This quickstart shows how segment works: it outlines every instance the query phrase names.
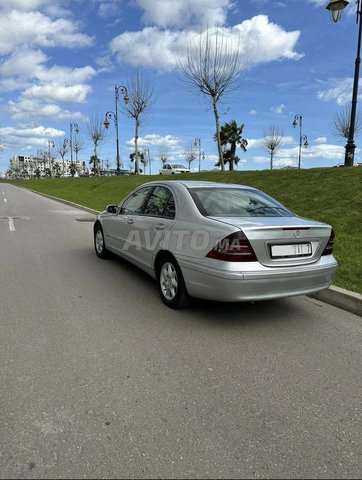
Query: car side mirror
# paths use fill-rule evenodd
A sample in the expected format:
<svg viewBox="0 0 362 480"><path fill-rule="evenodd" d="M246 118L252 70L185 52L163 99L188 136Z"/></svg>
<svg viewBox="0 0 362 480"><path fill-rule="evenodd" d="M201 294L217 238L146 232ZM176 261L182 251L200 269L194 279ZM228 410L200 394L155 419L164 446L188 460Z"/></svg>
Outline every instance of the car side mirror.
<svg viewBox="0 0 362 480"><path fill-rule="evenodd" d="M116 214L117 214L117 212L118 206L116 205L108 205L106 209L107 213Z"/></svg>

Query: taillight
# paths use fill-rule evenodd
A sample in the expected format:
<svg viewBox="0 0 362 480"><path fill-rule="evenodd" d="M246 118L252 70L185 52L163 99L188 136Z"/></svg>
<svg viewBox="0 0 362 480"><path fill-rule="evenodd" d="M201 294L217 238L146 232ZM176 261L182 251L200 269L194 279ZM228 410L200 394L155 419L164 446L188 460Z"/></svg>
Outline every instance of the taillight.
<svg viewBox="0 0 362 480"><path fill-rule="evenodd" d="M218 242L215 246L207 255L207 257L219 260L227 261L242 262L246 262L257 261L255 253L249 241L245 235L243 231L239 231L229 235L222 240Z"/></svg>
<svg viewBox="0 0 362 480"><path fill-rule="evenodd" d="M329 255L333 253L333 248L335 240L335 233L333 229L333 227L331 233L331 234L327 244L322 254L323 255Z"/></svg>

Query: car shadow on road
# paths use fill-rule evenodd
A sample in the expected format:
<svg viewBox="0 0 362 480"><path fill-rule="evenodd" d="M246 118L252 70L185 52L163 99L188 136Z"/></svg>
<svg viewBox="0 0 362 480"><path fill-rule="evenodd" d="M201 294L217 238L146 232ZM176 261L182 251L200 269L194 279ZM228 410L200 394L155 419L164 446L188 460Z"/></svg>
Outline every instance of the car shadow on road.
<svg viewBox="0 0 362 480"><path fill-rule="evenodd" d="M113 267L122 270L122 276L127 277L128 281L137 285L138 294L143 295L147 297L146 302L155 302L155 307L149 305L150 310L157 308L157 304L161 306L164 310L164 314L175 320L192 321L204 322L209 325L219 325L223 327L237 325L264 324L276 324L295 323L295 317L299 318L298 322L301 323L301 317L303 317L302 325L314 320L303 316L303 306L304 302L299 299L306 297L293 297L282 299L268 300L257 302L221 302L197 299L192 299L191 305L187 308L179 310L174 310L162 304L158 291L156 281L142 271L137 267L125 260L115 255L111 254L109 259L106 264L111 263ZM140 296L134 296L136 308L140 301ZM116 286L118 292L119 285Z"/></svg>

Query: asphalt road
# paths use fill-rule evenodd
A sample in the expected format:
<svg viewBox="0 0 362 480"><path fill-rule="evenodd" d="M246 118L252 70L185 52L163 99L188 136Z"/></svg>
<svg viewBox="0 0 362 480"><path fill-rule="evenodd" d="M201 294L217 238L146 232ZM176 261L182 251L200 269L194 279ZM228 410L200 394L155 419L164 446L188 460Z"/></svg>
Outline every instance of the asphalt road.
<svg viewBox="0 0 362 480"><path fill-rule="evenodd" d="M117 259L99 260L93 252L92 225L89 214L6 184L0 184L0 366L0 478L362 478L362 377L361 373L362 321L360 317L307 297L252 304L225 304L199 301L189 310L173 311L164 306L159 299L155 282L125 262Z"/></svg>

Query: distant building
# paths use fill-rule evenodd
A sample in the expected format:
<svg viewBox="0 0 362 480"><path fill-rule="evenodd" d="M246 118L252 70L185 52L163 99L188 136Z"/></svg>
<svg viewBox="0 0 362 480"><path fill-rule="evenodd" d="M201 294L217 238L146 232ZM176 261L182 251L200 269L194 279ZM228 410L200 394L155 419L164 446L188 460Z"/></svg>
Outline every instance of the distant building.
<svg viewBox="0 0 362 480"><path fill-rule="evenodd" d="M57 160L47 155L37 156L32 155L28 156L18 155L9 160L9 168L6 175L9 178L51 178L64 177L79 176L88 174L89 172L84 161Z"/></svg>

